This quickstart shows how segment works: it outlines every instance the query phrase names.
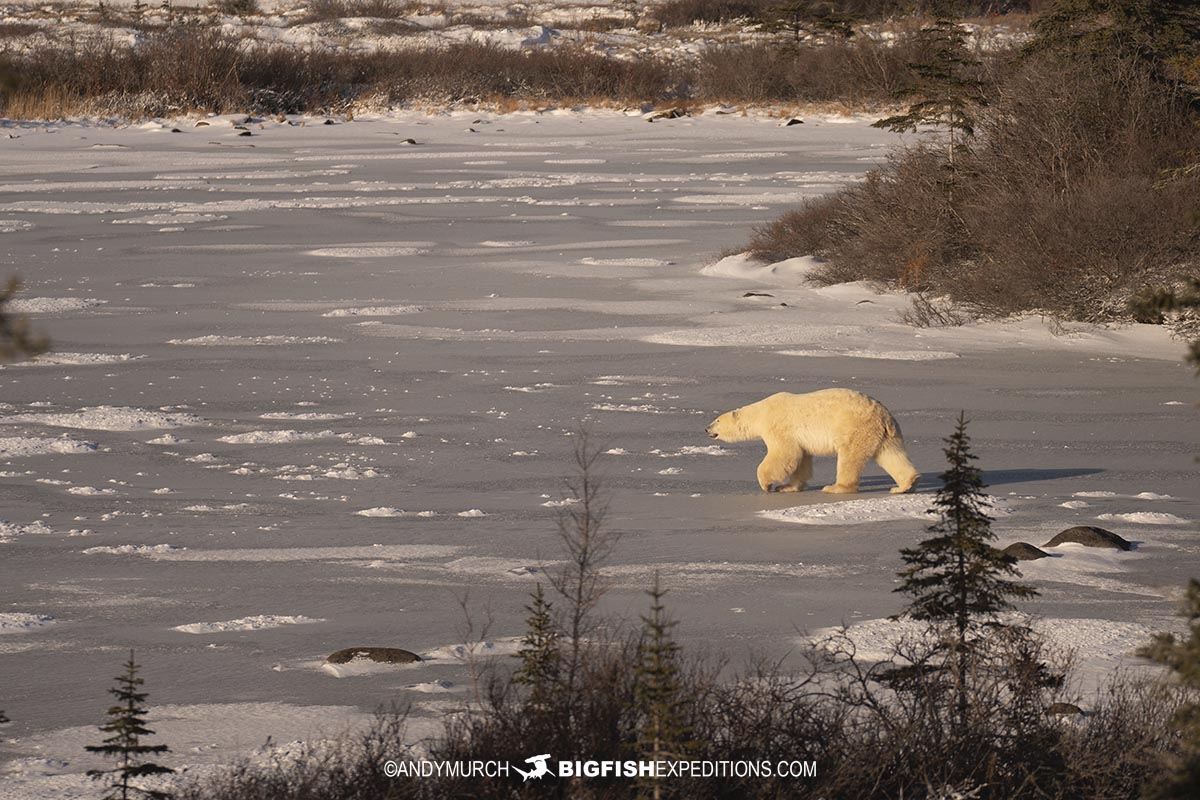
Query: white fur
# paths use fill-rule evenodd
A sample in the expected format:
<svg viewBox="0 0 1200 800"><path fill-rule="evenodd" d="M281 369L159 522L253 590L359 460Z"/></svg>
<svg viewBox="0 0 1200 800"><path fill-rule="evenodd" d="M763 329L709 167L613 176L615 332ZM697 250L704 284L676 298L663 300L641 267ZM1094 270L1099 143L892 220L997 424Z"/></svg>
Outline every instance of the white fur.
<svg viewBox="0 0 1200 800"><path fill-rule="evenodd" d="M711 437L728 443L760 439L767 445L767 454L758 467L758 481L764 491L794 492L802 490L811 477L813 456L838 455L837 482L825 487L824 491L834 493L857 492L861 472L868 460L873 459L898 483L892 493L911 492L920 477L907 458L899 426L888 410L876 400L858 392L846 389L827 389L804 394L778 393L720 416L707 429Z"/></svg>

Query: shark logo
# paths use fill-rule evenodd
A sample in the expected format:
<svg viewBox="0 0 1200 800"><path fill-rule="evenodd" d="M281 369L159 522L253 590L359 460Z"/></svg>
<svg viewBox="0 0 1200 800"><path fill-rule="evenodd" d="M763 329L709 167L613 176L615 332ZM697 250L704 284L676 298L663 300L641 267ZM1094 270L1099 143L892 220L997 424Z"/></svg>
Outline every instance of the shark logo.
<svg viewBox="0 0 1200 800"><path fill-rule="evenodd" d="M523 776L523 782L527 781L532 778L539 779L551 773L547 765L547 761L551 756L549 753L526 758L525 763L533 764L533 768L528 771L524 771L518 767L513 768Z"/></svg>

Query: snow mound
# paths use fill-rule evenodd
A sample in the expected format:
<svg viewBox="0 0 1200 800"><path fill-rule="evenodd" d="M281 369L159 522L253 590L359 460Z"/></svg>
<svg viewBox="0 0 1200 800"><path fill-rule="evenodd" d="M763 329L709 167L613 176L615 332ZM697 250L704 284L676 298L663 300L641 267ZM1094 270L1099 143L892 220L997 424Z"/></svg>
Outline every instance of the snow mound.
<svg viewBox="0 0 1200 800"><path fill-rule="evenodd" d="M270 629L295 624L310 624L324 622L324 619L311 618L300 615L293 616L273 615L255 615L232 620L216 622L200 622L174 626L173 630L191 634L205 634Z"/></svg>
<svg viewBox="0 0 1200 800"><path fill-rule="evenodd" d="M0 543L6 543L11 541L16 537L31 534L35 535L54 534L54 530L41 521L37 521L27 524L11 523L5 520L0 520Z"/></svg>
<svg viewBox="0 0 1200 800"><path fill-rule="evenodd" d="M437 516L438 512L429 510L423 511L407 511L393 507L384 507L380 506L361 510L353 513L359 516L379 518L414 517L428 518Z"/></svg>
<svg viewBox="0 0 1200 800"><path fill-rule="evenodd" d="M171 434L166 434L147 441L146 444L163 445L171 445L187 443L191 440Z"/></svg>
<svg viewBox="0 0 1200 800"><path fill-rule="evenodd" d="M669 458L696 455L721 456L731 455L731 452L718 445L711 445L707 446L684 446L673 452L666 452L659 450L654 450L650 451L651 455L656 455L663 458ZM624 454L623 450L620 454Z"/></svg>
<svg viewBox="0 0 1200 800"><path fill-rule="evenodd" d="M346 418L354 415L349 413L321 412L269 412L260 415L260 419L277 420L320 421L328 421Z"/></svg>
<svg viewBox="0 0 1200 800"><path fill-rule="evenodd" d="M928 511L932 503L932 495L917 494L913 495L892 495L793 507L779 510L760 511L757 515L763 518L777 521L809 525L847 525L905 519L931 519L936 517Z"/></svg>
<svg viewBox="0 0 1200 800"><path fill-rule="evenodd" d="M474 642L463 644L448 645L434 649L420 655L422 662L458 663L470 659L479 659L494 656L506 656L514 654L523 646L518 638L510 640Z"/></svg>
<svg viewBox="0 0 1200 800"><path fill-rule="evenodd" d="M155 545L132 545L98 546L85 549L81 552L85 554L141 555L161 554L181 552L187 550L187 548L164 543Z"/></svg>
<svg viewBox="0 0 1200 800"><path fill-rule="evenodd" d="M31 314L50 313L61 313L88 309L106 303L107 301L91 298L65 297L56 298L48 297L35 297L33 298L19 298L10 302L8 310L14 313Z"/></svg>
<svg viewBox="0 0 1200 800"><path fill-rule="evenodd" d="M120 354L111 354L63 352L59 353L47 353L25 361L19 362L13 366L71 366L102 365L126 362L144 358L144 356L134 356L128 353Z"/></svg>
<svg viewBox="0 0 1200 800"><path fill-rule="evenodd" d="M331 430L307 432L290 429L284 430L258 430L240 434L230 435L218 438L217 441L232 444L278 444L332 438L338 438L340 435Z"/></svg>
<svg viewBox="0 0 1200 800"><path fill-rule="evenodd" d="M204 419L188 413L156 411L126 407L98 406L84 408L76 412L54 413L36 413L20 414L0 419L0 423L12 424L29 423L68 428L113 431L130 431L185 427L204 424Z"/></svg>
<svg viewBox="0 0 1200 800"><path fill-rule="evenodd" d="M74 454L95 452L99 448L95 443L77 440L66 437L58 438L30 437L9 437L0 439L0 459L33 456L51 454Z"/></svg>
<svg viewBox="0 0 1200 800"><path fill-rule="evenodd" d="M1132 512L1130 513L1108 513L1099 515L1097 519L1108 521L1119 521L1137 524L1154 525L1179 525L1188 524L1190 521L1172 514L1163 512Z"/></svg>
<svg viewBox="0 0 1200 800"><path fill-rule="evenodd" d="M268 335L260 336L237 336L208 335L187 339L171 339L166 343L174 345L199 346L278 346L298 344L325 344L342 342L341 339L324 336Z"/></svg>
<svg viewBox="0 0 1200 800"><path fill-rule="evenodd" d="M701 274L708 276L746 280L778 286L795 286L803 284L813 269L823 263L821 259L811 256L798 257L771 264L765 264L754 259L748 254L743 253L726 257L701 269Z"/></svg>
<svg viewBox="0 0 1200 800"><path fill-rule="evenodd" d="M659 267L672 265L674 262L665 259L632 257L624 258L605 258L585 257L579 260L580 264L592 266L641 267Z"/></svg>
<svg viewBox="0 0 1200 800"><path fill-rule="evenodd" d="M20 612L0 612L0 634L21 633L43 628L56 622L56 619L52 616Z"/></svg>
<svg viewBox="0 0 1200 800"><path fill-rule="evenodd" d="M791 356L825 358L856 358L882 360L911 361L920 361L954 359L961 357L956 353L947 351L925 350L781 350L778 354Z"/></svg>
<svg viewBox="0 0 1200 800"><path fill-rule="evenodd" d="M414 256L423 254L428 252L428 247L410 246L348 246L344 247L326 247L306 251L306 255L318 257L347 258L380 258Z"/></svg>
<svg viewBox="0 0 1200 800"><path fill-rule="evenodd" d="M322 314L323 317L353 317L362 316L367 317L400 315L421 312L423 308L413 305L395 305L393 306L372 306L349 308L339 308Z"/></svg>

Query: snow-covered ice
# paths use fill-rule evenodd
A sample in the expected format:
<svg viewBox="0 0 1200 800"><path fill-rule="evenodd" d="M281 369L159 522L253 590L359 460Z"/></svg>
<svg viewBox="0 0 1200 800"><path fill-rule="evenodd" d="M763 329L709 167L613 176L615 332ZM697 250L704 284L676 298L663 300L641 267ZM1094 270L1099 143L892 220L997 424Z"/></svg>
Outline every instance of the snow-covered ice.
<svg viewBox="0 0 1200 800"><path fill-rule="evenodd" d="M6 625L33 617L57 620L4 638L5 760L24 800L90 791L82 745L97 741L109 681L132 646L144 667L153 725L177 766L231 762L264 742L334 735L398 692L413 703L415 725L440 719L458 687L470 686L457 599L495 614L491 644L475 655L507 658L521 632L529 590L559 564L558 515L571 511L572 431L588 423L599 450L610 525L624 533L604 570L612 587L605 608L630 620L646 610L645 586L659 574L684 647L716 651L738 666L750 651L790 658L795 630L885 619L897 611L898 550L923 539L946 436L961 409L995 497L998 540L1041 544L1071 525L1103 525L1137 544L1128 554L1065 545L1020 569L1043 593L1025 605L1098 664L1124 659L1149 632L1173 626L1178 590L1198 571L1195 384L1179 344L1157 326L1051 326L1037 316L918 330L899 322L908 298L863 284L817 288L805 283L813 258L768 265L717 256L793 202L860 176L894 139L863 121L807 115L805 125L782 128L769 116L709 115L648 122L616 111L557 112L363 115L338 126L263 123L245 148L226 117L132 125L11 123L0 167L0 244L28 285L20 300L56 346L34 366L0 369L0 573ZM808 492L763 494L754 479L761 443L713 444L703 427L717 414L776 392L834 387L854 387L882 400L900 421L922 493L890 496L891 479L870 465L857 496L827 496L835 459L818 457ZM319 667L337 648L399 646L427 659L408 666L340 665L341 681Z"/></svg>

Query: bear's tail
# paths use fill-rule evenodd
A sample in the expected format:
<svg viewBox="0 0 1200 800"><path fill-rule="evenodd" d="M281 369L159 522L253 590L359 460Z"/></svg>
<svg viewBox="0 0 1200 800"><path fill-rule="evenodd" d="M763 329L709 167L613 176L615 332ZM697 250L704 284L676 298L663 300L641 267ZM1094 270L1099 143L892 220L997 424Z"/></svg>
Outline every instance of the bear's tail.
<svg viewBox="0 0 1200 800"><path fill-rule="evenodd" d="M881 447L875 459L880 466L890 475L897 485L892 489L892 493L906 493L915 488L921 476L908 459L902 440L899 436L897 430L897 435L887 437Z"/></svg>

